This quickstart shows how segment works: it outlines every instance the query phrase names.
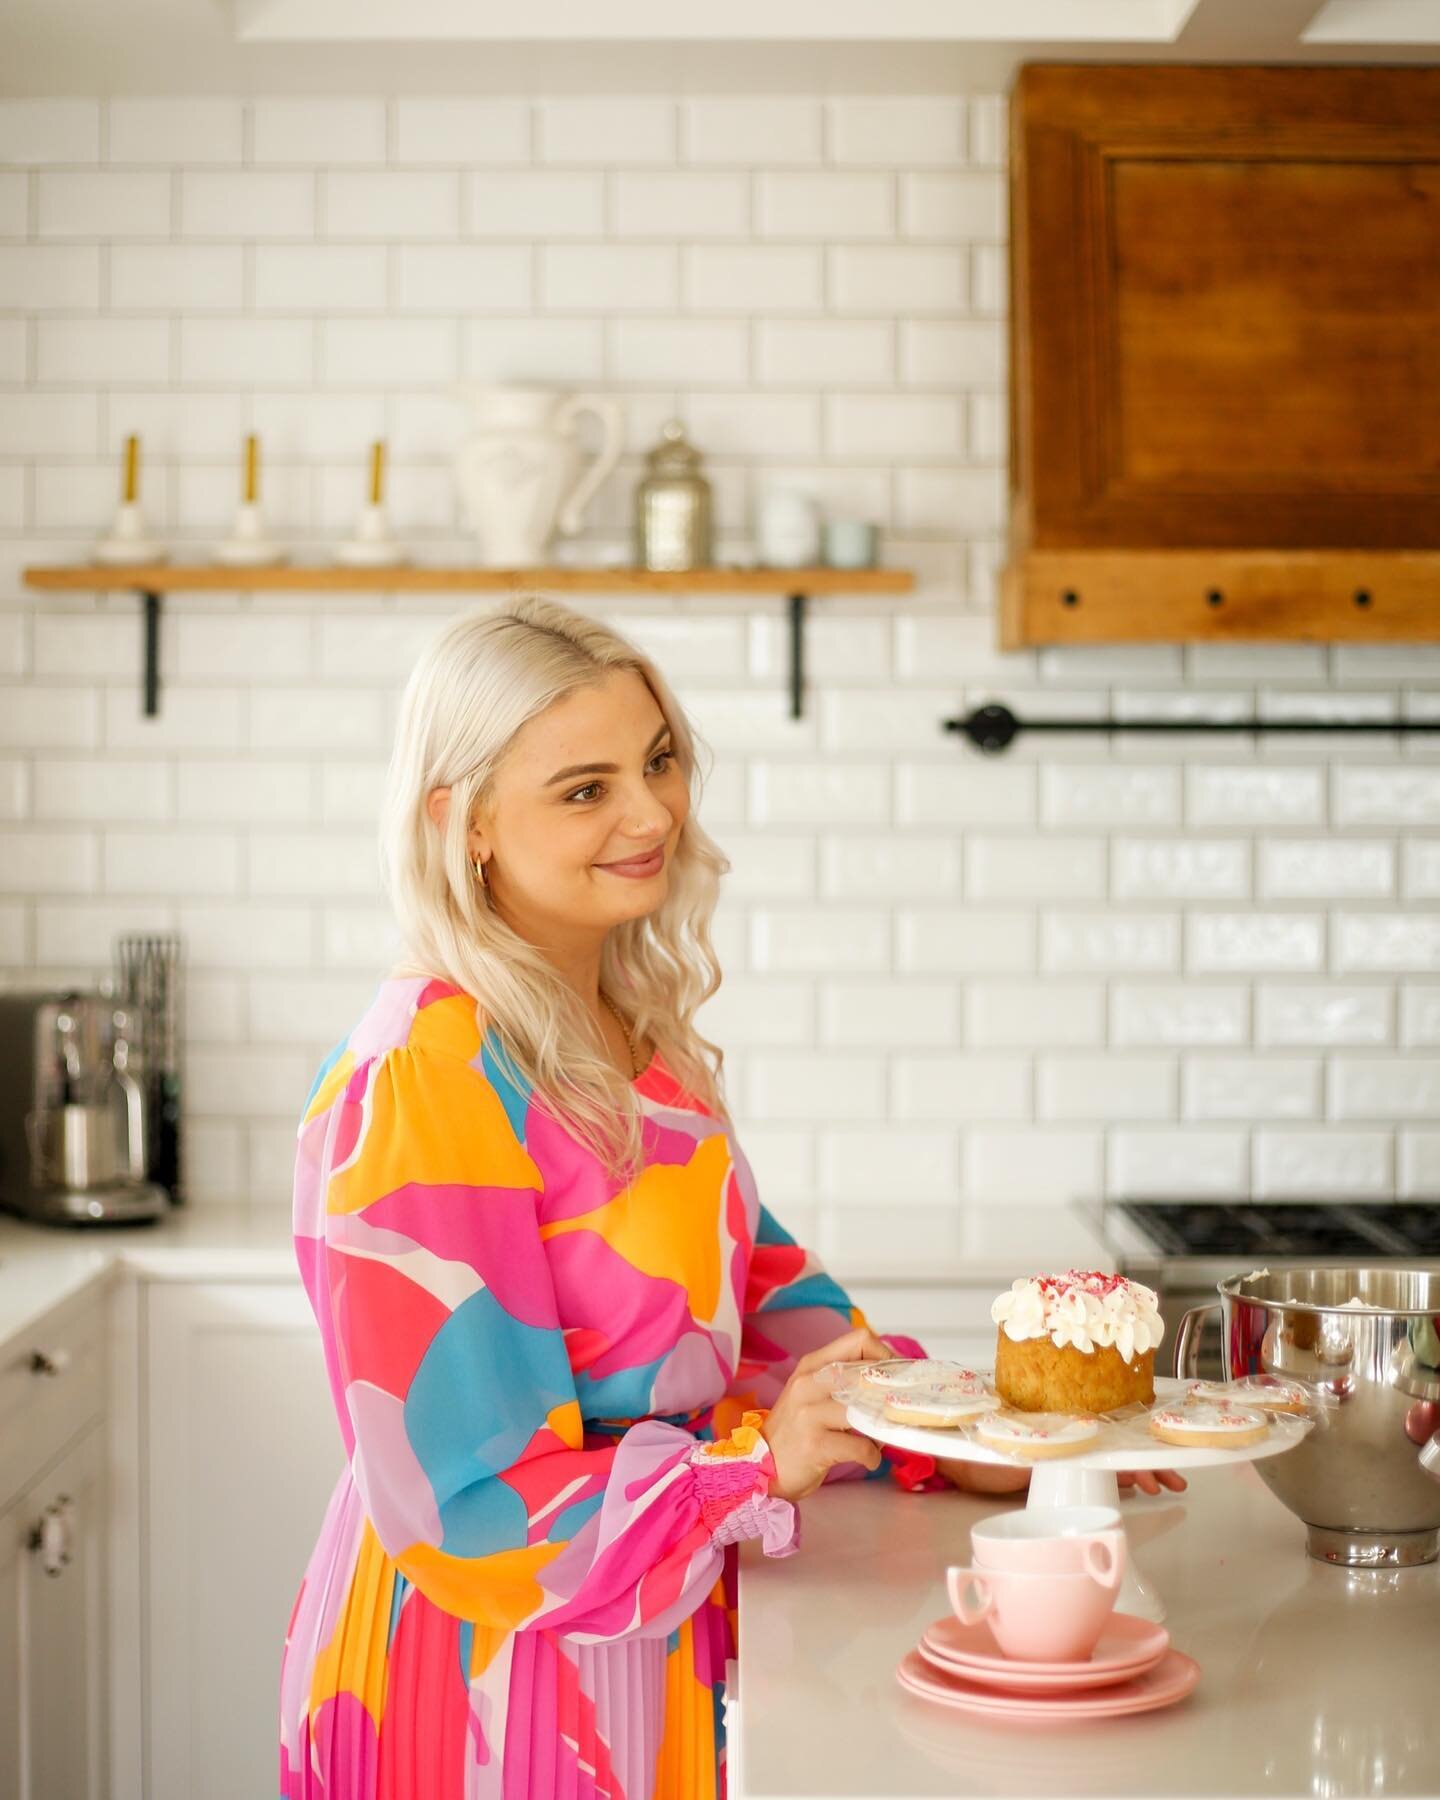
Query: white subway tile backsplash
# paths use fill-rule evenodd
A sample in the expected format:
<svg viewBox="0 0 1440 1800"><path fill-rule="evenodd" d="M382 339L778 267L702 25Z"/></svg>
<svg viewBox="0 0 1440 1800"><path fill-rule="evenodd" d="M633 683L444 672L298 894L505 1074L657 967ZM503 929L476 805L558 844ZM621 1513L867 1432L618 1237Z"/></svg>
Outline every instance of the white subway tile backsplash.
<svg viewBox="0 0 1440 1800"><path fill-rule="evenodd" d="M837 456L901 457L954 456L962 443L963 417L956 399L938 395L838 395L828 397L825 403L825 434L828 451Z"/></svg>
<svg viewBox="0 0 1440 1800"><path fill-rule="evenodd" d="M1307 899L1388 898L1395 892L1395 853L1393 844L1385 841L1332 838L1322 840L1274 839L1259 845L1258 893L1261 899Z"/></svg>
<svg viewBox="0 0 1440 1800"><path fill-rule="evenodd" d="M894 375L893 327L887 322L807 319L803 321L761 320L755 327L756 380L766 386L888 386Z"/></svg>
<svg viewBox="0 0 1440 1800"><path fill-rule="evenodd" d="M371 1000L377 982L364 976L291 974L282 977L264 976L249 983L249 1033L252 1044L327 1046L340 1040Z"/></svg>
<svg viewBox="0 0 1440 1800"><path fill-rule="evenodd" d="M312 380L314 372L314 331L308 320L286 318L182 318L179 328L180 377L184 382L300 384ZM161 325L160 321L133 321L153 329ZM342 328L337 322L327 327L331 333Z"/></svg>
<svg viewBox="0 0 1440 1800"><path fill-rule="evenodd" d="M48 896L35 912L34 964L41 969L89 969L97 973L112 971L114 938L120 934L134 932L158 933L173 930L176 921L175 906L168 901L130 899L91 901L58 900Z"/></svg>
<svg viewBox="0 0 1440 1800"><path fill-rule="evenodd" d="M676 107L673 101L657 97L566 97L541 101L538 110L538 152L540 161L557 164L659 164L674 161L676 149Z"/></svg>
<svg viewBox="0 0 1440 1800"><path fill-rule="evenodd" d="M325 325L321 354L321 378L330 384L387 387L395 380L411 383L450 383L458 373L458 334L453 321L447 319L328 319Z"/></svg>
<svg viewBox="0 0 1440 1800"><path fill-rule="evenodd" d="M1103 838L1038 837L1028 834L1009 836L971 836L966 842L966 892L969 899L988 901L1014 898L1044 901L1062 898L1093 899L1104 898L1106 849Z"/></svg>
<svg viewBox="0 0 1440 1800"><path fill-rule="evenodd" d="M725 893L734 900L814 900L816 893L816 844L812 837L748 834L726 831L721 845L732 866L725 880Z"/></svg>
<svg viewBox="0 0 1440 1800"><path fill-rule="evenodd" d="M945 1048L957 1042L959 1019L958 991L953 985L914 981L865 982L830 980L822 982L820 990L820 1044L831 1047L920 1048Z"/></svg>
<svg viewBox="0 0 1440 1800"><path fill-rule="evenodd" d="M479 238L552 239L600 237L605 229L604 177L596 173L520 170L504 173L476 172L467 176L464 190L466 225L469 234Z"/></svg>
<svg viewBox="0 0 1440 1800"><path fill-rule="evenodd" d="M16 171L0 171L0 237L19 238L26 235L28 227L30 184L29 175Z"/></svg>
<svg viewBox="0 0 1440 1800"><path fill-rule="evenodd" d="M1177 914L1149 912L1098 912L1078 908L1068 914L1049 910L1041 920L1041 968L1052 973L1157 973L1178 971L1180 960L1180 918Z"/></svg>
<svg viewBox="0 0 1440 1800"><path fill-rule="evenodd" d="M179 180L179 227L181 236L250 239L296 238L313 236L316 222L314 177L305 173L245 171L181 173Z"/></svg>
<svg viewBox="0 0 1440 1800"><path fill-rule="evenodd" d="M1440 1193L1440 1130L1402 1130L1399 1134L1399 1171L1397 1187L1398 1196L1403 1199L1434 1201L1436 1195Z"/></svg>
<svg viewBox="0 0 1440 1800"><path fill-rule="evenodd" d="M1036 968L1036 926L1033 914L1022 908L989 909L953 907L939 908L905 908L896 915L896 966L905 973L1000 974L1028 974Z"/></svg>
<svg viewBox="0 0 1440 1800"><path fill-rule="evenodd" d="M97 891L99 862L97 835L92 831L78 830L65 831L22 827L0 830L0 891L9 894L83 894Z"/></svg>
<svg viewBox="0 0 1440 1800"><path fill-rule="evenodd" d="M189 310L240 310L244 303L242 246L233 245L115 245L110 257L110 303L114 308L152 311Z"/></svg>
<svg viewBox="0 0 1440 1800"><path fill-rule="evenodd" d="M1007 232L1008 189L1003 173L969 170L957 173L915 173L900 177L900 214L902 235L914 238L967 242L1004 239Z"/></svg>
<svg viewBox="0 0 1440 1800"><path fill-rule="evenodd" d="M889 772L882 764L848 764L831 760L823 762L762 762L750 765L748 812L753 824L846 824L879 825L889 822Z"/></svg>
<svg viewBox="0 0 1440 1800"><path fill-rule="evenodd" d="M1189 914L1186 923L1186 967L1189 972L1200 974L1247 971L1257 973L1308 971L1320 972L1324 963L1325 922L1321 914L1206 911Z"/></svg>
<svg viewBox="0 0 1440 1800"><path fill-rule="evenodd" d="M746 178L737 174L684 171L622 172L612 177L611 192L613 230L620 237L653 237L669 241L702 238L737 238L747 234L750 214L749 187Z"/></svg>
<svg viewBox="0 0 1440 1800"><path fill-rule="evenodd" d="M1409 1054L1402 1056L1336 1056L1330 1063L1330 1115L1333 1119L1370 1121L1392 1119L1440 1120L1440 1057L1424 1058Z"/></svg>
<svg viewBox="0 0 1440 1800"><path fill-rule="evenodd" d="M107 750L166 751L184 753L197 750L231 751L241 748L243 705L240 689L166 686L162 711L155 718L144 715L133 688L129 683L105 692L103 741Z"/></svg>
<svg viewBox="0 0 1440 1800"><path fill-rule="evenodd" d="M896 522L903 530L917 532L944 531L971 535L999 531L1004 509L1004 483L1000 470L985 468L922 468L902 469L897 476Z"/></svg>
<svg viewBox="0 0 1440 1800"><path fill-rule="evenodd" d="M1215 1128L1152 1128L1128 1127L1114 1129L1109 1135L1107 1185L1112 1198L1242 1199L1248 1196L1250 1184L1248 1132Z"/></svg>
<svg viewBox="0 0 1440 1800"><path fill-rule="evenodd" d="M1407 1046L1440 1046L1440 983L1420 982L1403 982L1400 994L1400 1011L1401 1021L1399 1042Z"/></svg>
<svg viewBox="0 0 1440 1800"><path fill-rule="evenodd" d="M305 1096L314 1074L314 1058L306 1053L268 1047L262 1050L231 1047L214 1049L198 1047L191 1049L186 1062L187 1099L191 1108L198 1114L232 1114L291 1118L297 1112L296 1095Z"/></svg>
<svg viewBox="0 0 1440 1800"><path fill-rule="evenodd" d="M30 813L31 773L29 765L16 758L0 758L0 820L19 820L25 818ZM60 811L36 808L36 817L46 819L70 816Z"/></svg>
<svg viewBox="0 0 1440 1800"><path fill-rule="evenodd" d="M99 159L100 133L100 104L93 99L8 98L0 102L0 163L53 165L71 163L96 163Z"/></svg>
<svg viewBox="0 0 1440 1800"><path fill-rule="evenodd" d="M1253 1178L1252 1192L1255 1199L1288 1199L1307 1200L1384 1197L1393 1192L1393 1134L1382 1131L1339 1131L1329 1125L1295 1129L1261 1128L1254 1133Z"/></svg>
<svg viewBox="0 0 1440 1800"><path fill-rule="evenodd" d="M191 966L206 970L307 969L314 963L315 923L312 907L297 905L268 905L247 899L237 902L182 901L177 910L176 923L183 938Z"/></svg>
<svg viewBox="0 0 1440 1800"><path fill-rule="evenodd" d="M398 240L452 238L458 233L461 214L459 176L448 172L378 171L368 170L363 173L327 173L322 179L321 213L322 235L331 238Z"/></svg>
<svg viewBox="0 0 1440 1800"><path fill-rule="evenodd" d="M700 372L708 385L731 385L744 382L749 368L747 325L733 320L646 320L618 318L610 325L609 372L614 379L642 384L689 385Z"/></svg>
<svg viewBox="0 0 1440 1800"><path fill-rule="evenodd" d="M887 174L827 173L763 174L756 179L756 228L759 236L813 240L886 238L895 233L895 179Z"/></svg>
<svg viewBox="0 0 1440 1800"><path fill-rule="evenodd" d="M549 310L589 312L599 309L609 312L673 312L679 297L678 255L672 245L578 245L552 244L539 249L539 300Z"/></svg>
<svg viewBox="0 0 1440 1800"><path fill-rule="evenodd" d="M264 826L282 822L300 822L313 817L311 765L303 762L271 762L253 758L237 761L209 759L184 759L178 768L177 817L190 824L232 823ZM334 816L322 808L320 818L328 825Z"/></svg>
<svg viewBox="0 0 1440 1800"><path fill-rule="evenodd" d="M1186 1057L1183 1071L1183 1115L1187 1120L1314 1119L1323 1117L1323 1066L1319 1058L1293 1058L1231 1055Z"/></svg>
<svg viewBox="0 0 1440 1800"><path fill-rule="evenodd" d="M250 741L252 748L261 751L375 749L388 741L382 696L378 691L298 686L290 688L256 686L250 693Z"/></svg>
<svg viewBox="0 0 1440 1800"><path fill-rule="evenodd" d="M1105 1038L1105 1002L1103 984L1089 981L1013 980L998 981L986 978L969 981L965 991L965 1041L972 1046L1029 1047L1056 1046L1061 1047L1100 1046Z"/></svg>
<svg viewBox="0 0 1440 1800"><path fill-rule="evenodd" d="M884 1207L894 1196L903 1195L907 1204L953 1204L959 1172L958 1133L908 1127L901 1129L872 1127L868 1129L822 1129L818 1135L819 1190L824 1199L843 1206Z"/></svg>
<svg viewBox="0 0 1440 1800"><path fill-rule="evenodd" d="M321 918L321 962L325 967L369 971L387 968L395 962L402 949L399 933L388 907L362 907L326 907Z"/></svg>
<svg viewBox="0 0 1440 1800"><path fill-rule="evenodd" d="M1256 989L1255 1042L1265 1046L1377 1046L1391 1042L1394 1005L1393 991L1389 986L1314 982L1295 985L1263 982Z"/></svg>
<svg viewBox="0 0 1440 1800"><path fill-rule="evenodd" d="M92 454L97 447L98 411L94 395L81 392L29 393L7 393L0 409L0 454L11 456L80 456Z"/></svg>
<svg viewBox="0 0 1440 1800"><path fill-rule="evenodd" d="M965 103L962 99L925 96L836 98L827 103L831 158L839 164L875 164L889 166L951 164L963 162L965 150Z"/></svg>
<svg viewBox="0 0 1440 1800"><path fill-rule="evenodd" d="M1175 1059L1151 1054L1144 1056L1109 1055L1102 1059L1093 1056L1043 1055L1036 1059L1036 1112L1039 1119L1049 1121L1120 1121L1173 1119L1176 1115L1177 1073Z"/></svg>
<svg viewBox="0 0 1440 1800"><path fill-rule="evenodd" d="M1284 767L1211 767L1191 765L1185 769L1186 799L1186 823L1193 826L1306 826L1323 824L1325 819L1324 771L1316 768Z"/></svg>
<svg viewBox="0 0 1440 1800"><path fill-rule="evenodd" d="M757 971L772 970L789 973L823 973L837 969L883 973L890 967L890 922L888 913L880 908L844 907L832 904L824 908L758 908L750 919L750 966Z"/></svg>
<svg viewBox="0 0 1440 1800"><path fill-rule="evenodd" d="M1145 768L1061 765L1046 766L1041 775L1041 819L1048 826L1086 825L1091 827L1174 826L1180 823L1180 770L1163 766Z"/></svg>
<svg viewBox="0 0 1440 1800"><path fill-rule="evenodd" d="M1004 328L1000 322L982 319L906 321L900 328L900 377L906 385L991 389L1000 390L1006 378L1007 361Z"/></svg>
<svg viewBox="0 0 1440 1800"><path fill-rule="evenodd" d="M100 257L97 245L0 245L0 294L4 295L7 306L38 312L45 310L94 311L100 304ZM28 396L16 393L5 396L7 409Z"/></svg>
<svg viewBox="0 0 1440 1800"><path fill-rule="evenodd" d="M1402 845L1402 866L1401 891L1406 900L1440 899L1440 838L1411 838Z"/></svg>
<svg viewBox="0 0 1440 1800"><path fill-rule="evenodd" d="M402 164L506 164L527 162L530 151L530 112L523 100L477 98L469 95L453 97L428 95L397 98L393 104L395 160Z"/></svg>
<svg viewBox="0 0 1440 1800"><path fill-rule="evenodd" d="M253 252L255 309L295 313L312 312L321 313L383 310L387 303L388 284L387 253L383 246L297 245L258 245Z"/></svg>
<svg viewBox="0 0 1440 1800"><path fill-rule="evenodd" d="M240 892L241 845L237 835L172 828L165 830L106 829L103 841L103 886L108 893L161 897L230 896Z"/></svg>
<svg viewBox="0 0 1440 1800"><path fill-rule="evenodd" d="M378 99L307 95L256 99L251 108L253 159L257 164L324 164L383 163L386 144L385 105Z"/></svg>
<svg viewBox="0 0 1440 1800"><path fill-rule="evenodd" d="M462 322L461 353L462 375L477 381L500 383L529 381L541 376L550 381L585 382L601 380L604 368L604 327L598 319L528 318L508 319L481 318Z"/></svg>
<svg viewBox="0 0 1440 1800"><path fill-rule="evenodd" d="M99 746L101 695L92 688L0 686L0 746L26 750L87 749ZM133 708L134 695L127 695Z"/></svg>
<svg viewBox="0 0 1440 1800"><path fill-rule="evenodd" d="M836 311L903 315L965 311L967 300L967 267L962 253L951 248L876 245L864 247L842 245L828 250L830 300Z"/></svg>
<svg viewBox="0 0 1440 1800"><path fill-rule="evenodd" d="M968 1204L996 1207L1030 1202L1061 1204L1098 1199L1104 1187L1103 1156L1104 1138L1100 1129L1021 1128L975 1129L965 1134L963 1190Z"/></svg>
<svg viewBox="0 0 1440 1800"><path fill-rule="evenodd" d="M744 1114L761 1120L839 1122L884 1119L886 1098L885 1065L880 1057L842 1054L834 1051L825 1054L767 1051L748 1056L743 1088Z"/></svg>
<svg viewBox="0 0 1440 1800"><path fill-rule="evenodd" d="M821 156L821 102L805 97L695 97L681 102L683 159L694 164L756 165L781 167L819 163Z"/></svg>
<svg viewBox="0 0 1440 1800"><path fill-rule="evenodd" d="M174 621L176 671L183 680L305 678L311 671L312 620L302 616L183 613Z"/></svg>
<svg viewBox="0 0 1440 1800"><path fill-rule="evenodd" d="M170 320L159 318L127 318L117 317L87 319L41 318L35 323L36 377L43 383L81 384L92 387L130 381L162 383L169 379L171 334Z"/></svg>
<svg viewBox="0 0 1440 1800"><path fill-rule="evenodd" d="M941 720L953 704L946 693L882 688L873 690L836 689L822 696L820 725L821 745L839 752L869 751L918 752L945 746Z"/></svg>
<svg viewBox="0 0 1440 1800"><path fill-rule="evenodd" d="M906 900L919 893L937 897L959 891L962 855L958 839L938 837L921 837L898 833L881 836L847 833L827 837L820 847L821 893L829 899Z"/></svg>
<svg viewBox="0 0 1440 1800"><path fill-rule="evenodd" d="M1110 890L1115 899L1189 899L1209 900L1246 899L1250 892L1250 845L1242 840L1210 840L1191 838L1120 838L1111 841Z"/></svg>
<svg viewBox="0 0 1440 1800"><path fill-rule="evenodd" d="M1440 825L1440 768L1368 767L1338 765L1331 770L1334 823L1340 827L1376 825L1419 827Z"/></svg>
<svg viewBox="0 0 1440 1800"><path fill-rule="evenodd" d="M784 245L732 246L699 245L683 253L683 284L686 307L697 312L740 313L812 312L820 308L823 278L821 252L816 248Z"/></svg>
<svg viewBox="0 0 1440 1800"><path fill-rule="evenodd" d="M745 392L719 395L698 394L687 399L683 407L687 429L696 441L704 445L707 456L766 457L810 457L818 454L820 443L819 401L811 396L770 395Z"/></svg>
<svg viewBox="0 0 1440 1800"><path fill-rule="evenodd" d="M109 393L105 398L105 448L113 454L122 450L125 436L135 433L142 439L142 485L145 481L144 463L150 459L234 456L245 432L245 406L239 394L218 392L177 392ZM257 396L253 403L256 427L270 445L263 417L264 396Z"/></svg>
<svg viewBox="0 0 1440 1800"><path fill-rule="evenodd" d="M1361 913L1342 912L1335 917L1332 935L1334 972L1342 974L1372 972L1420 973L1440 970L1440 917L1433 912Z"/></svg>
<svg viewBox="0 0 1440 1800"><path fill-rule="evenodd" d="M225 97L151 96L142 98L116 97L107 102L107 153L109 162L125 164L240 164L243 156L243 102Z"/></svg>
<svg viewBox="0 0 1440 1800"><path fill-rule="evenodd" d="M37 821L81 821L93 825L132 820L157 821L172 817L173 769L161 760L102 758L37 759L33 768L33 808Z"/></svg>
<svg viewBox="0 0 1440 1800"><path fill-rule="evenodd" d="M892 1114L901 1120L955 1121L984 1124L1028 1119L1031 1111L1031 1066L1029 1058L1016 1055L982 1055L959 1053L897 1057L892 1067Z"/></svg>
<svg viewBox="0 0 1440 1800"><path fill-rule="evenodd" d="M171 184L169 174L108 171L42 172L35 177L37 201L36 227L39 238L76 238L95 239L161 237L169 235L171 212Z"/></svg>
<svg viewBox="0 0 1440 1800"><path fill-rule="evenodd" d="M1250 997L1248 987L1242 983L1115 981L1110 988L1109 1040L1117 1046L1242 1046L1250 1040Z"/></svg>
<svg viewBox="0 0 1440 1800"><path fill-rule="evenodd" d="M815 1042L815 997L813 983L807 980L789 980L772 975L753 977L726 974L719 989L697 1012L696 1023L701 1034L724 1048L807 1048Z"/></svg>

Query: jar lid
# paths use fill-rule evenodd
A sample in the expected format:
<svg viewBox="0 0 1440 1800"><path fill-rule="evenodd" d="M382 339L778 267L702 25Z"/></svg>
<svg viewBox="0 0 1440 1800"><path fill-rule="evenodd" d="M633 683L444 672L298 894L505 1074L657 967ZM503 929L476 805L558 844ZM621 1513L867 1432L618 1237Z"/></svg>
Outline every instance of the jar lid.
<svg viewBox="0 0 1440 1800"><path fill-rule="evenodd" d="M648 468L656 473L697 474L701 463L701 454L686 440L683 423L673 418L662 428L662 441L649 452L646 459Z"/></svg>

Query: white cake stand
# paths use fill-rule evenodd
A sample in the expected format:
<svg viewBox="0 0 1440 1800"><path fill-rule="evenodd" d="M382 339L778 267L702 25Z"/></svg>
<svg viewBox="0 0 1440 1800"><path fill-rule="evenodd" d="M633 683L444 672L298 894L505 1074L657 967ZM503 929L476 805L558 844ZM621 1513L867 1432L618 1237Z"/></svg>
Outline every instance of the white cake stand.
<svg viewBox="0 0 1440 1800"><path fill-rule="evenodd" d="M1120 1443L1058 1458L1031 1461L1028 1507L1096 1505L1119 1508L1117 1472L1174 1469L1182 1473L1242 1461L1257 1461L1294 1448L1312 1427L1307 1419L1273 1414L1271 1430L1260 1442L1228 1449L1191 1448L1165 1443ZM851 1428L881 1443L944 1459L1015 1468L1025 1460L1000 1453L955 1430L896 1424L885 1419L878 1407L849 1403L846 1418ZM1164 1601L1138 1568L1127 1543L1126 1565L1116 1609L1160 1623L1165 1617ZM1180 1379L1155 1379L1156 1400L1178 1399L1190 1384Z"/></svg>

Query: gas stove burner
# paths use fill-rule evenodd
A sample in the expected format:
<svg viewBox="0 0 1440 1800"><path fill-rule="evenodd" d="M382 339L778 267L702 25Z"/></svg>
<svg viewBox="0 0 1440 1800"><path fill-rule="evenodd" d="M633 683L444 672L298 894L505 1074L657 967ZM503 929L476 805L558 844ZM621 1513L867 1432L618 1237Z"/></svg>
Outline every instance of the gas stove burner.
<svg viewBox="0 0 1440 1800"><path fill-rule="evenodd" d="M1162 1253L1173 1256L1258 1258L1440 1258L1440 1202L1314 1203L1241 1203L1128 1201L1119 1203L1119 1210L1140 1227Z"/></svg>

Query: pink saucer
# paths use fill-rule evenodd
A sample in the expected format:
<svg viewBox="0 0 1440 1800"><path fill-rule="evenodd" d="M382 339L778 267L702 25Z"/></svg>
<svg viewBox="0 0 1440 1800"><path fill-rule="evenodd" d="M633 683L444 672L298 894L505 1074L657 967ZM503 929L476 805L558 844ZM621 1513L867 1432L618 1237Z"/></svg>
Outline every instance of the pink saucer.
<svg viewBox="0 0 1440 1800"><path fill-rule="evenodd" d="M1008 1658L999 1648L986 1620L965 1626L952 1614L936 1620L927 1629L921 1643L929 1656L970 1680L997 1686L1033 1685L1041 1680L1082 1688L1122 1680L1156 1664L1169 1646L1169 1635L1164 1627L1130 1614L1114 1613L1109 1617L1090 1657L1083 1662L1022 1660Z"/></svg>
<svg viewBox="0 0 1440 1800"><path fill-rule="evenodd" d="M956 1672L945 1672L928 1663L918 1650L909 1652L896 1668L897 1681L910 1693L968 1712L1015 1720L1090 1720L1123 1716L1165 1707L1187 1696L1199 1681L1200 1666L1182 1653L1170 1648L1158 1663L1134 1676L1102 1689L1031 1697L988 1689L974 1684Z"/></svg>

